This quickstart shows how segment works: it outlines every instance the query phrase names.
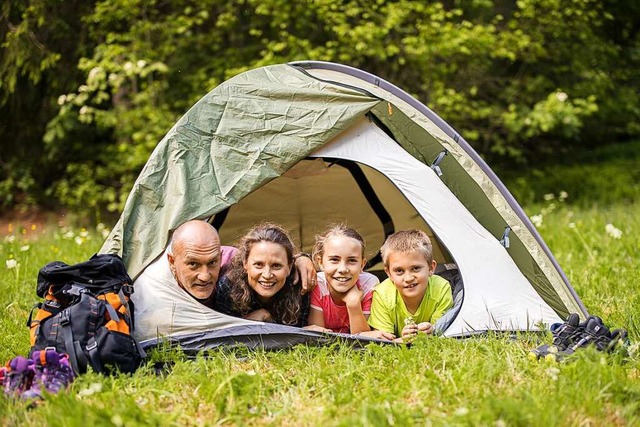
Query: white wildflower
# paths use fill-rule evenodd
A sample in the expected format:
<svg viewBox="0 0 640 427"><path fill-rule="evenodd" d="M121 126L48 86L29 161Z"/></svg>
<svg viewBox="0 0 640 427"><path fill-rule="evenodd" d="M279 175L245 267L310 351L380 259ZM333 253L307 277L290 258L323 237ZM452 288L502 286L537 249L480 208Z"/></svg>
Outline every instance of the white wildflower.
<svg viewBox="0 0 640 427"><path fill-rule="evenodd" d="M615 239L620 239L622 236L622 231L614 226L613 224L609 223L605 225L605 230L608 235Z"/></svg>
<svg viewBox="0 0 640 427"><path fill-rule="evenodd" d="M29 250L30 249L30 245L23 245L25 246L21 246L20 249L21 252L25 252Z"/></svg>
<svg viewBox="0 0 640 427"><path fill-rule="evenodd" d="M464 416L468 414L469 413L469 409L466 407L458 407L454 412L455 415L458 416Z"/></svg>
<svg viewBox="0 0 640 427"><path fill-rule="evenodd" d="M63 105L66 101L67 96L64 94L59 96L57 102L59 106Z"/></svg>
<svg viewBox="0 0 640 427"><path fill-rule="evenodd" d="M558 379L558 375L560 371L557 367L553 366L555 367L549 367L545 372L550 378L551 380L555 381Z"/></svg>
<svg viewBox="0 0 640 427"><path fill-rule="evenodd" d="M85 92L89 91L89 86L87 85L81 85L80 87L79 85L78 92Z"/></svg>
<svg viewBox="0 0 640 427"><path fill-rule="evenodd" d="M105 224L101 222L96 225L96 231L100 232L106 228Z"/></svg>
<svg viewBox="0 0 640 427"><path fill-rule="evenodd" d="M75 237L75 233L71 230L69 230L64 233L62 237L67 240L70 240L74 238Z"/></svg>
<svg viewBox="0 0 640 427"><path fill-rule="evenodd" d="M561 191L559 194L559 200L562 201L563 201L568 198L568 193L565 191Z"/></svg>
<svg viewBox="0 0 640 427"><path fill-rule="evenodd" d="M143 60L138 60L137 63L138 68L144 68L147 64L147 62Z"/></svg>
<svg viewBox="0 0 640 427"><path fill-rule="evenodd" d="M80 108L79 113L81 115L87 114L90 111L88 106L85 105Z"/></svg>
<svg viewBox="0 0 640 427"><path fill-rule="evenodd" d="M9 259L5 261L6 265L6 268L10 270L18 267L18 262L14 259Z"/></svg>
<svg viewBox="0 0 640 427"><path fill-rule="evenodd" d="M15 235L7 235L6 237L5 235L4 241L7 243L13 243L15 240Z"/></svg>
<svg viewBox="0 0 640 427"><path fill-rule="evenodd" d="M101 231L102 238L103 237L105 240L110 234L110 230L107 228L106 228Z"/></svg>
<svg viewBox="0 0 640 427"><path fill-rule="evenodd" d="M552 193L547 193L549 194L545 194L543 197L545 201L550 201L554 199L555 197L556 196Z"/></svg>
<svg viewBox="0 0 640 427"><path fill-rule="evenodd" d="M542 225L543 221L543 215L539 214L538 215L534 215L530 217L530 218L532 222L536 227L540 227Z"/></svg>
<svg viewBox="0 0 640 427"><path fill-rule="evenodd" d="M570 222L568 225L569 228L574 229L576 228L576 224L574 222Z"/></svg>
<svg viewBox="0 0 640 427"><path fill-rule="evenodd" d="M123 67L125 71L131 71L133 68L133 64L130 62L126 62Z"/></svg>
<svg viewBox="0 0 640 427"><path fill-rule="evenodd" d="M85 238L89 236L89 234L88 230L87 230L83 228L79 234L81 237Z"/></svg>
<svg viewBox="0 0 640 427"><path fill-rule="evenodd" d="M78 236L76 236L74 240L77 245L82 245L84 243L84 239L82 237Z"/></svg>
<svg viewBox="0 0 640 427"><path fill-rule="evenodd" d="M556 96L557 100L561 102L565 102L568 98L568 97L567 93L563 92L556 92Z"/></svg>
<svg viewBox="0 0 640 427"><path fill-rule="evenodd" d="M101 392L103 387L101 383L91 383L89 387L79 391L76 396L79 398L81 398L95 394Z"/></svg>

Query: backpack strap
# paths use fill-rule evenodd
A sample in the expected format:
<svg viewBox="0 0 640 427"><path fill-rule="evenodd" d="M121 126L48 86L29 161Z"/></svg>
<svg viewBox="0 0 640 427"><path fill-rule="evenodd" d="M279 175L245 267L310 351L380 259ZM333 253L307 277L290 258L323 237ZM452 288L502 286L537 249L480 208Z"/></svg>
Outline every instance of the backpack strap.
<svg viewBox="0 0 640 427"><path fill-rule="evenodd" d="M98 344L95 337L91 337L87 343L86 350L86 354L92 367L96 372L100 373L104 373L104 369L101 360L98 349Z"/></svg>
<svg viewBox="0 0 640 427"><path fill-rule="evenodd" d="M71 328L71 324L70 319L69 310L68 308L63 310L60 314L59 328L60 328L63 335L66 353L69 355L69 360L73 370L76 374L80 373L78 362L78 354L75 344L74 346L73 334Z"/></svg>

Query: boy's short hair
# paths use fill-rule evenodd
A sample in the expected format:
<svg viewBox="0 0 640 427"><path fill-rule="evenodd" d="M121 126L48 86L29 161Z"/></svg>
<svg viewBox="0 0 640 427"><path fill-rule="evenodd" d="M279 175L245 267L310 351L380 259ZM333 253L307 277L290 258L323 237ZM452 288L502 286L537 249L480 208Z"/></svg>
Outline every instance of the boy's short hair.
<svg viewBox="0 0 640 427"><path fill-rule="evenodd" d="M404 230L396 232L389 236L387 238L380 250L384 265L388 268L388 259L390 252L408 252L417 251L421 252L429 264L433 261L433 251L430 239L426 233L421 230L415 229L411 230Z"/></svg>

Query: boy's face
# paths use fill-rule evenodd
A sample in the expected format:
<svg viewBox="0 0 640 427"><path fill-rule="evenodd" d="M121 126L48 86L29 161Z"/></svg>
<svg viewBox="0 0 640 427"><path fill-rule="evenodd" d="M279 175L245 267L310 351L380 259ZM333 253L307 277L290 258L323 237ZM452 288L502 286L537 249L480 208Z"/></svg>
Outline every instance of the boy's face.
<svg viewBox="0 0 640 427"><path fill-rule="evenodd" d="M436 265L435 260L430 263L426 260L423 254L418 251L413 251L409 252L389 252L387 265L385 271L400 293L405 302L421 300L425 293L427 288L429 278L434 272Z"/></svg>

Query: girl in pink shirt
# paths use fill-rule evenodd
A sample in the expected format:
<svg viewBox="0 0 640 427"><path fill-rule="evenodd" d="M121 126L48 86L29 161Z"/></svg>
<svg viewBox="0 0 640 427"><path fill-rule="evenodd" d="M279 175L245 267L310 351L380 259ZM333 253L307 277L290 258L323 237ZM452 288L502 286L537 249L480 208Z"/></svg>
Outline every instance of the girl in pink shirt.
<svg viewBox="0 0 640 427"><path fill-rule="evenodd" d="M371 330L366 320L369 316L373 289L379 282L376 276L362 271L366 261L364 257L365 247L364 240L360 234L352 228L342 225L333 225L325 233L316 236L316 241L312 256L319 269L317 286L312 291L310 312L307 324L329 329L334 332L357 334Z"/></svg>

